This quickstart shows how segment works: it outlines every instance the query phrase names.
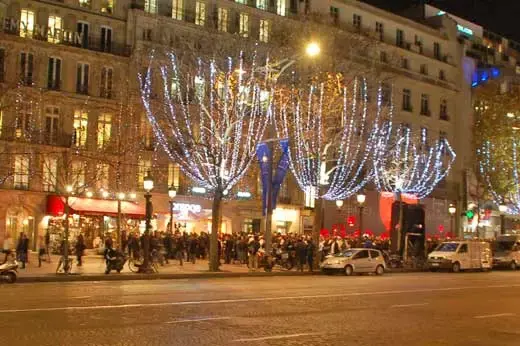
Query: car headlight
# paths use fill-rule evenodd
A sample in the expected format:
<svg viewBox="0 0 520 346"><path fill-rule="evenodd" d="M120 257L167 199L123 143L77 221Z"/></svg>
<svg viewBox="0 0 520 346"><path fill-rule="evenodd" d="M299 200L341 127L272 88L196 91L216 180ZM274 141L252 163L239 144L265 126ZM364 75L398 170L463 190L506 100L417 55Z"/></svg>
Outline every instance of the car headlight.
<svg viewBox="0 0 520 346"><path fill-rule="evenodd" d="M333 263L336 264L341 264L341 261L339 260L337 260Z"/></svg>

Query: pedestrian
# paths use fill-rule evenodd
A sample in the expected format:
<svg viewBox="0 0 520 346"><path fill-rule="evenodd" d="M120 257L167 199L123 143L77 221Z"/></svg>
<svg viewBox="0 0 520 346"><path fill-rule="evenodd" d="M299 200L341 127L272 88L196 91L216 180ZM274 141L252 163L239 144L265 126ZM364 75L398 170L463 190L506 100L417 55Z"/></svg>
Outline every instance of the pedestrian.
<svg viewBox="0 0 520 346"><path fill-rule="evenodd" d="M260 248L260 244L258 238L259 237L255 235L252 241L249 243L248 248L249 260L248 258L249 264L249 271L256 271L258 268L258 251Z"/></svg>
<svg viewBox="0 0 520 346"><path fill-rule="evenodd" d="M195 264L198 250L199 248L198 240L196 234L192 234L192 235L189 241L188 250L189 260L193 263L191 264Z"/></svg>
<svg viewBox="0 0 520 346"><path fill-rule="evenodd" d="M183 267L183 263L185 246L184 238L179 234L177 234L176 237L175 241L176 259L180 260L179 261L179 265Z"/></svg>
<svg viewBox="0 0 520 346"><path fill-rule="evenodd" d="M298 270L302 271L303 272L307 257L307 247L302 238L300 238L296 244L296 255L298 262Z"/></svg>
<svg viewBox="0 0 520 346"><path fill-rule="evenodd" d="M3 251L5 255L4 262L3 260L2 264L8 261L10 255L11 255L13 247L12 239L9 233L6 233L3 244Z"/></svg>
<svg viewBox="0 0 520 346"><path fill-rule="evenodd" d="M27 257L28 251L29 241L24 232L20 233L20 236L16 250L18 259L21 263L21 269L24 269L27 261Z"/></svg>
<svg viewBox="0 0 520 346"><path fill-rule="evenodd" d="M121 237L121 249L124 254L128 245L128 238L126 230L122 230Z"/></svg>
<svg viewBox="0 0 520 346"><path fill-rule="evenodd" d="M307 248L307 263L309 267L309 271L311 272L313 271L314 259L315 246L311 238L308 239Z"/></svg>
<svg viewBox="0 0 520 346"><path fill-rule="evenodd" d="M84 238L83 234L80 233L77 238L76 242L75 247L77 262L77 266L82 266L82 259L84 251L86 247Z"/></svg>
<svg viewBox="0 0 520 346"><path fill-rule="evenodd" d="M45 251L48 263L51 263L50 250L50 233L48 229L47 230L45 234Z"/></svg>
<svg viewBox="0 0 520 346"><path fill-rule="evenodd" d="M38 242L39 243L38 260L38 267L41 267L42 261L45 261L46 249L45 239L43 235L42 237L40 234Z"/></svg>
<svg viewBox="0 0 520 346"><path fill-rule="evenodd" d="M105 249L110 248L108 249L112 249L113 247L113 242L112 238L110 234L107 234L105 241Z"/></svg>
<svg viewBox="0 0 520 346"><path fill-rule="evenodd" d="M226 235L225 246L225 264L230 264L231 262L233 251L233 247L234 245L232 240L230 236L228 235Z"/></svg>

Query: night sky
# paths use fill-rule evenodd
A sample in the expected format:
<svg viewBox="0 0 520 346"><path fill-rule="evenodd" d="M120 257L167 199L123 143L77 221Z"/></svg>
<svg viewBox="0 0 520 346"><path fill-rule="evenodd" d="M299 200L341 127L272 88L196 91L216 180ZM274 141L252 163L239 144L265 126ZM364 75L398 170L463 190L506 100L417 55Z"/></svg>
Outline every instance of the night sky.
<svg viewBox="0 0 520 346"><path fill-rule="evenodd" d="M425 2L482 26L489 30L502 35L507 38L520 42L520 26L518 23L520 12L520 0L422 0ZM360 0L371 4L396 12L421 2L421 0Z"/></svg>

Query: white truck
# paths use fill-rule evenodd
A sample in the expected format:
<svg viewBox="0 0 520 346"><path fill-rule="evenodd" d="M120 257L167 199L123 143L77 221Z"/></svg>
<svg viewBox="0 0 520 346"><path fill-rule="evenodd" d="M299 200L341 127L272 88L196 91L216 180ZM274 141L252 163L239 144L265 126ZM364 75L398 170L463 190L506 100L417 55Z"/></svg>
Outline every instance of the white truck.
<svg viewBox="0 0 520 346"><path fill-rule="evenodd" d="M449 269L455 272L459 272L463 270L479 269L480 270L488 270L492 268L492 257L490 244L486 242L474 240L466 240L464 241L450 241L441 243L435 250L428 255L428 267L430 271L436 271L440 269Z"/></svg>
<svg viewBox="0 0 520 346"><path fill-rule="evenodd" d="M498 267L507 268L515 270L520 266L520 235L499 235L493 245L493 267Z"/></svg>

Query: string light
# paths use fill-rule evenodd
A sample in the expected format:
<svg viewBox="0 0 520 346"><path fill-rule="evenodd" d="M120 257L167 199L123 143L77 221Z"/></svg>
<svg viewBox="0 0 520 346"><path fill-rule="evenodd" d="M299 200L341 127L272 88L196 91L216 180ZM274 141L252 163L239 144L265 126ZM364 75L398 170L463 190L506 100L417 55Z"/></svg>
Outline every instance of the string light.
<svg viewBox="0 0 520 346"><path fill-rule="evenodd" d="M231 58L227 58L223 68L215 60L205 61L197 59L196 74L192 75L186 71L181 72L175 54L168 52L159 58L166 60L166 64L159 60L157 51L152 51L149 58L150 62L146 72L137 74L141 84L141 96L147 116L158 142L172 161L178 163L183 172L198 185L209 190L224 192L229 191L243 176L255 157L256 146L261 140L268 122L270 107L262 107L261 98L261 75L257 79L255 55L250 66L245 66L242 53L237 63ZM151 85L153 73L159 73L160 81L159 103L153 97L159 87ZM157 68L153 65L157 59ZM243 72L236 74L236 69Z"/></svg>

